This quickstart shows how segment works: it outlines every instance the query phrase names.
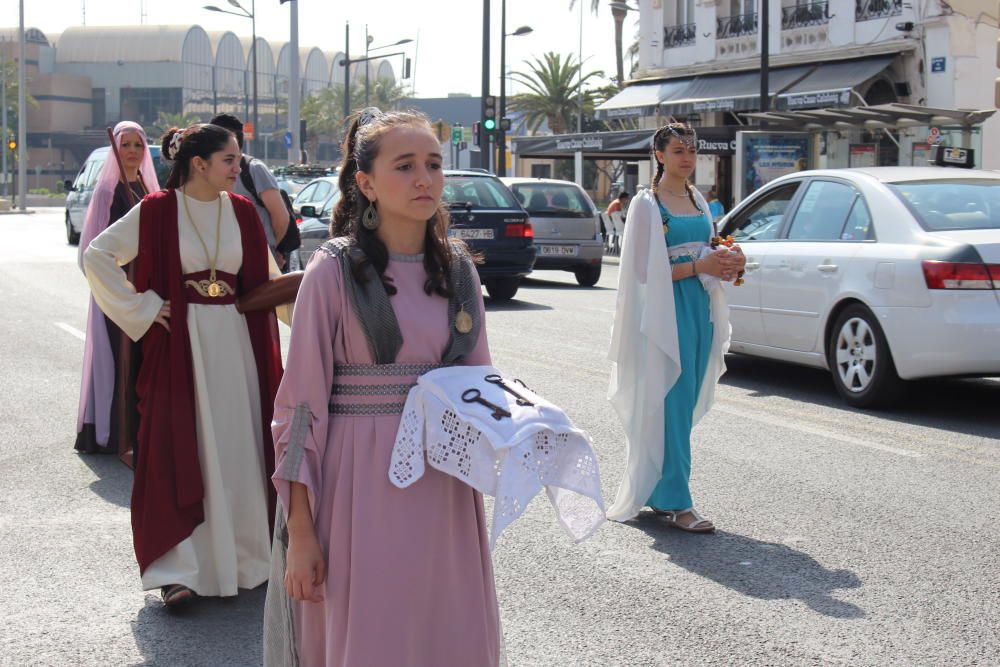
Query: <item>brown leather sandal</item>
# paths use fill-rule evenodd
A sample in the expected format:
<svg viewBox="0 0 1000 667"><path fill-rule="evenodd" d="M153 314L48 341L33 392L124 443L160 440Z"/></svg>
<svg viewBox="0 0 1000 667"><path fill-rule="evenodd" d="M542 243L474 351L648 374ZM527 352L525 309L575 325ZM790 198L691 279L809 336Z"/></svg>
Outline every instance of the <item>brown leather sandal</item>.
<svg viewBox="0 0 1000 667"><path fill-rule="evenodd" d="M176 608L190 602L196 595L191 589L183 585L175 584L161 587L161 597L165 606L169 608Z"/></svg>

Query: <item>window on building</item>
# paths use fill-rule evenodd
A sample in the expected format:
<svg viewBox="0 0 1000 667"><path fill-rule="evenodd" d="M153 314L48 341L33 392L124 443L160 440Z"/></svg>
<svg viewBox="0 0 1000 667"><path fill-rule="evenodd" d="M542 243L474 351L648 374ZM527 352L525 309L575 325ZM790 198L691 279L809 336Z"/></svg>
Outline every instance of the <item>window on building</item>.
<svg viewBox="0 0 1000 667"><path fill-rule="evenodd" d="M674 25L687 25L695 22L695 0L675 0L676 4L675 21Z"/></svg>
<svg viewBox="0 0 1000 667"><path fill-rule="evenodd" d="M156 122L160 112L172 114L182 113L182 88L133 88L121 88L122 117L133 120L143 125L151 125Z"/></svg>
<svg viewBox="0 0 1000 667"><path fill-rule="evenodd" d="M105 98L106 92L104 88L92 88L92 127L98 128L103 127L107 124L106 111L106 105Z"/></svg>

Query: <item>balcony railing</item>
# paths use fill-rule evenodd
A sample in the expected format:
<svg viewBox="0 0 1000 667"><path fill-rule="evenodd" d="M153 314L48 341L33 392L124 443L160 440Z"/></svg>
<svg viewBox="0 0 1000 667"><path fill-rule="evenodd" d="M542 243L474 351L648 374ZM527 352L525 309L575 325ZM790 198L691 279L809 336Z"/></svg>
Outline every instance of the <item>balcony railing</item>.
<svg viewBox="0 0 1000 667"><path fill-rule="evenodd" d="M903 0L856 0L856 21L862 21L902 15Z"/></svg>
<svg viewBox="0 0 1000 667"><path fill-rule="evenodd" d="M693 45L696 40L696 25L692 23L681 25L664 27L663 49Z"/></svg>
<svg viewBox="0 0 1000 667"><path fill-rule="evenodd" d="M791 29L827 24L829 20L829 5L827 1L822 1L782 8L782 28L786 30Z"/></svg>
<svg viewBox="0 0 1000 667"><path fill-rule="evenodd" d="M758 13L751 13L721 18L717 18L717 39L723 39L754 34L758 32Z"/></svg>

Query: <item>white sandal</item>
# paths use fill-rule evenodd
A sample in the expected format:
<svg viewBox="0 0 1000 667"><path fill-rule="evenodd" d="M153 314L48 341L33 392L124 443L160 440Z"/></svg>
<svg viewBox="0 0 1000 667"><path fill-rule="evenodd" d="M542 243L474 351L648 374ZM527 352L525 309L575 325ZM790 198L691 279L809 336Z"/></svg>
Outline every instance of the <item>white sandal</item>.
<svg viewBox="0 0 1000 667"><path fill-rule="evenodd" d="M652 511L659 516L664 517L666 524L670 526L686 532L699 533L709 533L715 531L715 527L710 520L703 518L693 507L682 510L661 510L657 508L651 507ZM683 524L677 521L678 517L688 513L696 520L694 522Z"/></svg>

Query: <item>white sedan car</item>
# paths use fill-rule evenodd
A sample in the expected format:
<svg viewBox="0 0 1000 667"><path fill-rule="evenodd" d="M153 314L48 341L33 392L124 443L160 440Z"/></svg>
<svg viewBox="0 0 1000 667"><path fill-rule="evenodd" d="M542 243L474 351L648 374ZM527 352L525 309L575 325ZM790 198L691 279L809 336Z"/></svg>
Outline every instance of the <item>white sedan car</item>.
<svg viewBox="0 0 1000 667"><path fill-rule="evenodd" d="M854 407L889 405L901 397L907 380L937 376L1000 376L1000 173L942 167L885 167L798 172L772 181L739 204L718 224L722 235L731 234L742 246L747 257L745 284L726 288L733 330L732 351L830 369L839 393Z"/></svg>

